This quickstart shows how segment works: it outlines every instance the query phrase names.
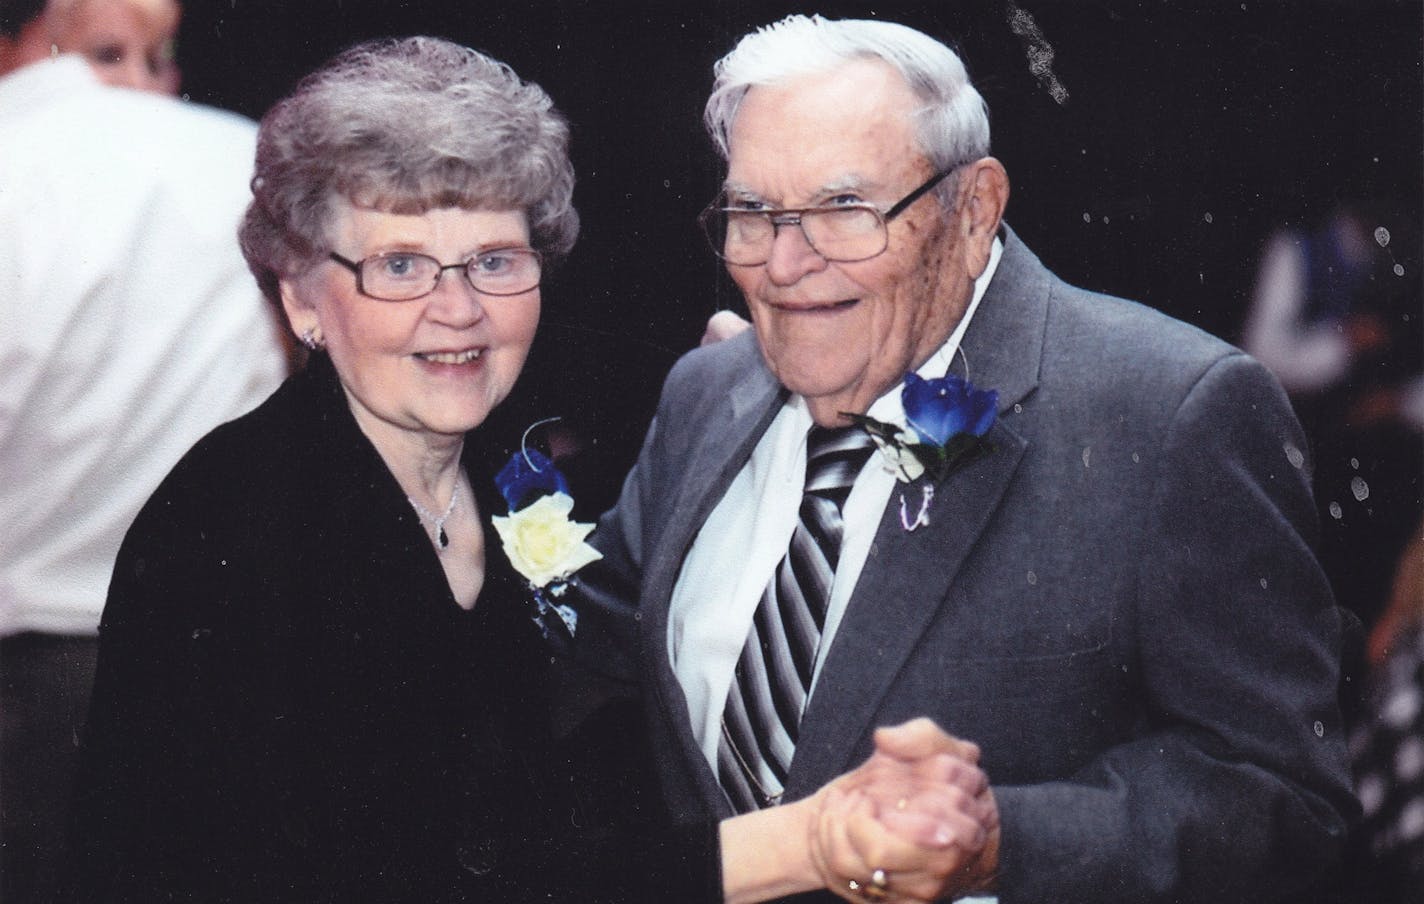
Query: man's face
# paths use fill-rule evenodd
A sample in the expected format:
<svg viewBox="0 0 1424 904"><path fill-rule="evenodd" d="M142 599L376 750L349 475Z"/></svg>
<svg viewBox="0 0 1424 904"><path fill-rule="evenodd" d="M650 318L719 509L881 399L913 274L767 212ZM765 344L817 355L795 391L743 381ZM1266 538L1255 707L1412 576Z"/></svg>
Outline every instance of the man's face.
<svg viewBox="0 0 1424 904"><path fill-rule="evenodd" d="M839 412L861 413L944 343L968 305L973 281L957 215L947 215L934 196L924 196L888 224L889 244L882 255L854 263L828 262L813 250L798 227L780 227L766 264L727 267L746 299L767 364L782 384L806 398L815 421L823 425L844 424ZM731 129L727 195L730 205L796 208L865 201L885 210L934 174L914 136L911 116L918 102L897 71L880 61L865 60L780 85L753 87L744 98Z"/></svg>
<svg viewBox="0 0 1424 904"><path fill-rule="evenodd" d="M180 15L177 3L171 0L80 0L59 13L60 24L54 39L59 51L82 53L90 63L100 80L110 85L168 94L177 93L178 73L172 53Z"/></svg>

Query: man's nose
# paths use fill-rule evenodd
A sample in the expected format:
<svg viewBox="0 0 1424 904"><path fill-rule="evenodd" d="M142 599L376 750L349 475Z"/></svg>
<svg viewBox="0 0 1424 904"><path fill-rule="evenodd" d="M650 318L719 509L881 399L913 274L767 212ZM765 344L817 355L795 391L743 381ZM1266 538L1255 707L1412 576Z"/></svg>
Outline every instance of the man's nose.
<svg viewBox="0 0 1424 904"><path fill-rule="evenodd" d="M146 60L137 54L128 54L118 69L118 81L122 86L138 90L149 91L156 90L156 82Z"/></svg>
<svg viewBox="0 0 1424 904"><path fill-rule="evenodd" d="M777 285L791 285L810 273L826 269L827 261L810 243L799 220L775 224L773 238L766 265L768 277Z"/></svg>

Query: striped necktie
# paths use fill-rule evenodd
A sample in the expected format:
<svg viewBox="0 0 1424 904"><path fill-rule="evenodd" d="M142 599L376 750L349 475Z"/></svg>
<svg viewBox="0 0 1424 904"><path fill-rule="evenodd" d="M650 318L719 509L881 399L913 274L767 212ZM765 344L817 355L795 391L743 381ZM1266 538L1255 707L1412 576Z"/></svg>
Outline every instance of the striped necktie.
<svg viewBox="0 0 1424 904"><path fill-rule="evenodd" d="M873 447L869 434L857 427L833 429L813 427L808 435L806 484L792 541L761 598L727 697L718 752L718 776L737 812L746 812L780 802L796 743L824 625L842 539L842 506Z"/></svg>

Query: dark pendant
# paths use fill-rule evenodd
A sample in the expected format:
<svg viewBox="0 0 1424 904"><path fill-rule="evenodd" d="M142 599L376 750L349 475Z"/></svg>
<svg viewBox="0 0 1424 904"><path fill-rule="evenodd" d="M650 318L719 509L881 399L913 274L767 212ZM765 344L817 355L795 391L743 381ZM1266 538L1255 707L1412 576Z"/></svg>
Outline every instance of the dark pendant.
<svg viewBox="0 0 1424 904"><path fill-rule="evenodd" d="M440 527L438 535L438 543L441 549L447 548L449 544L448 536L444 528Z"/></svg>

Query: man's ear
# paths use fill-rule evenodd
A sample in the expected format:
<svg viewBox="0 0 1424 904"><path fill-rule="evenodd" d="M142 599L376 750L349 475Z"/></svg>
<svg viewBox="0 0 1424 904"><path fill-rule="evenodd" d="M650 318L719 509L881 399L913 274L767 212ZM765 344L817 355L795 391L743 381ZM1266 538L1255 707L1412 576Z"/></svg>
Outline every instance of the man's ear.
<svg viewBox="0 0 1424 904"><path fill-rule="evenodd" d="M989 261L993 241L998 232L1010 191L1008 176L1002 164L994 157L986 157L965 166L960 175L965 248L965 259L969 274L975 278L982 274Z"/></svg>

